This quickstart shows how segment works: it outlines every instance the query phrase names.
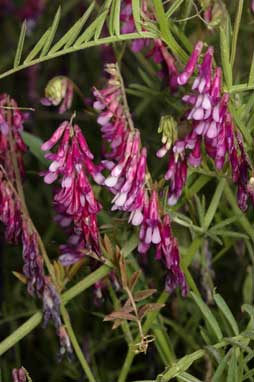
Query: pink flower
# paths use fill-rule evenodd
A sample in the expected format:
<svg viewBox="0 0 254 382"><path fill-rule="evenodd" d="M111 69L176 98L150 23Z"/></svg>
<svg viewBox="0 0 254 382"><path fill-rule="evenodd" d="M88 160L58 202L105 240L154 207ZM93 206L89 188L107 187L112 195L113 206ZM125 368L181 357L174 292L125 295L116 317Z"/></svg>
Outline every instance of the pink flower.
<svg viewBox="0 0 254 382"><path fill-rule="evenodd" d="M165 175L165 179L170 181L170 185L168 201L170 205L175 204L180 196L186 181L188 165L198 167L201 163L201 143L204 142L206 152L214 161L215 165L218 170L222 170L227 155L231 165L233 182L238 183L238 199L239 205L244 211L247 207L248 191L247 193L248 175L250 168L246 160L247 156L242 144L236 140L232 118L228 109L229 95L227 94L221 95L222 72L220 67L212 70L213 48L209 47L206 52L201 63L198 67L198 73L192 84L192 90L191 94L184 95L183 101L190 105L190 109L187 113L187 119L190 123L191 131L183 139L176 141L172 147L163 146L157 153L157 157L163 157L170 147L168 170ZM185 85L190 78L194 73L202 48L203 44L198 42L183 72L177 77L178 85ZM240 156L237 154L240 148Z"/></svg>
<svg viewBox="0 0 254 382"><path fill-rule="evenodd" d="M12 374L13 382L25 382L27 381L25 369L22 367L18 369L16 368L12 370Z"/></svg>
<svg viewBox="0 0 254 382"><path fill-rule="evenodd" d="M99 237L96 219L96 214L100 211L101 207L95 198L92 188L88 179L89 174L99 184L103 183L104 179L98 168L93 162L93 156L81 131L78 125L72 126L70 122L65 121L57 129L49 140L42 145L42 150L49 150L58 144L57 150L53 153L47 153L46 157L52 161L47 172L43 172L45 183L52 183L59 178L60 182L60 186L56 191L54 195L54 201L58 210L65 219L64 225L71 225L71 237L76 237L75 242L71 241L66 245L61 247L63 254L60 259L65 265L73 263L83 257L87 251L93 251L99 255L100 254L99 243Z"/></svg>

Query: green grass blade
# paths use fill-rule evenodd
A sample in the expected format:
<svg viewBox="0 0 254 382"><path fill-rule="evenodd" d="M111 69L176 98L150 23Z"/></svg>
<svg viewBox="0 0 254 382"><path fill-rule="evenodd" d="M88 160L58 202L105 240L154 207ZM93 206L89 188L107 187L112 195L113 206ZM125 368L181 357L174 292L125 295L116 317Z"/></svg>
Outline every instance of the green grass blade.
<svg viewBox="0 0 254 382"><path fill-rule="evenodd" d="M244 0L238 0L238 7L235 20L233 31L232 41L231 50L231 55L230 59L231 67L235 66L234 65L235 58L236 52L237 43L241 20L242 15L243 7Z"/></svg>
<svg viewBox="0 0 254 382"><path fill-rule="evenodd" d="M214 297L216 304L227 320L231 327L235 336L239 334L239 329L236 321L232 313L222 296L218 294L215 294Z"/></svg>
<svg viewBox="0 0 254 382"><path fill-rule="evenodd" d="M220 43L221 57L223 72L225 79L226 84L229 91L232 85L232 66L230 62L230 58L228 41L227 40L225 28L221 27L220 30Z"/></svg>
<svg viewBox="0 0 254 382"><path fill-rule="evenodd" d="M32 50L28 55L24 61L24 64L26 64L32 61L37 55L40 52L44 45L49 35L50 31L50 29L48 29L42 36L40 39L36 44Z"/></svg>
<svg viewBox="0 0 254 382"><path fill-rule="evenodd" d="M169 18L174 14L184 1L185 0L175 0L168 10L167 9L166 16Z"/></svg>
<svg viewBox="0 0 254 382"><path fill-rule="evenodd" d="M141 30L141 7L140 0L132 0L132 8L133 16L135 24L136 29L139 33Z"/></svg>
<svg viewBox="0 0 254 382"><path fill-rule="evenodd" d="M49 161L48 160L44 158L45 153L41 150L41 146L43 142L39 137L33 135L33 134L23 131L22 133L22 137L25 143L29 148L29 149L31 152L42 164L47 166L49 163Z"/></svg>
<svg viewBox="0 0 254 382"><path fill-rule="evenodd" d="M191 295L195 302L198 306L203 315L210 327L214 333L218 341L221 341L223 337L220 327L215 317L209 308L203 301L200 297L196 295L192 292L190 292Z"/></svg>
<svg viewBox="0 0 254 382"><path fill-rule="evenodd" d="M92 12L96 3L92 2L88 9L86 11L80 19L71 27L57 43L51 48L50 53L51 54L55 53L56 52L64 46L66 48L70 47L74 42L77 38L82 28L88 19Z"/></svg>
<svg viewBox="0 0 254 382"><path fill-rule="evenodd" d="M208 209L205 216L204 221L204 226L206 230L208 229L214 217L216 212L219 205L220 200L226 183L225 179L221 179L218 185L211 201Z"/></svg>
<svg viewBox="0 0 254 382"><path fill-rule="evenodd" d="M55 36L59 24L61 13L61 7L59 7L56 13L51 27L50 28L50 32L47 39L45 44L41 52L41 56L45 56L48 52Z"/></svg>
<svg viewBox="0 0 254 382"><path fill-rule="evenodd" d="M254 85L254 53L253 53L251 65L250 70L248 82L248 86L250 86Z"/></svg>
<svg viewBox="0 0 254 382"><path fill-rule="evenodd" d="M114 19L114 30L116 35L119 36L120 34L120 16L121 4L121 0L116 0L115 2Z"/></svg>
<svg viewBox="0 0 254 382"><path fill-rule="evenodd" d="M25 19L22 25L19 38L18 44L14 61L14 65L13 66L14 68L18 66L20 62L23 49L24 42L27 28L26 24L26 20Z"/></svg>

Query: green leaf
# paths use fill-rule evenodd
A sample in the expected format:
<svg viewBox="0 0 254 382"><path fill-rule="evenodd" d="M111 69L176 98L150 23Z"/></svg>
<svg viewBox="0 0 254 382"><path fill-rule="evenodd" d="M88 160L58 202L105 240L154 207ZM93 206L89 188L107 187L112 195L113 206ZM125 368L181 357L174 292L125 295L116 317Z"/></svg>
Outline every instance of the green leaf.
<svg viewBox="0 0 254 382"><path fill-rule="evenodd" d="M253 300L253 274L252 267L248 265L246 275L243 285L243 299L245 304L252 304Z"/></svg>
<svg viewBox="0 0 254 382"><path fill-rule="evenodd" d="M219 223L218 223L211 228L214 230L218 230L236 221L239 217L238 216L234 216L229 218L228 218L224 220Z"/></svg>
<svg viewBox="0 0 254 382"><path fill-rule="evenodd" d="M231 351L229 351L224 357L220 363L213 376L211 382L221 382L223 381L222 377L224 376L225 369L226 369L229 357L230 357Z"/></svg>
<svg viewBox="0 0 254 382"><path fill-rule="evenodd" d="M107 17L109 13L110 5L111 7L112 0L107 0L105 3L100 16L100 21L96 27L95 36L94 34L94 38L96 41L99 37L101 33L103 27L105 23Z"/></svg>
<svg viewBox="0 0 254 382"><path fill-rule="evenodd" d="M92 38L94 34L97 29L97 27L99 31L105 21L105 16L107 15L106 11L104 11L95 19L81 35L77 40L75 43L76 48L77 47L88 41Z"/></svg>
<svg viewBox="0 0 254 382"><path fill-rule="evenodd" d="M141 8L140 0L132 0L132 8L133 16L135 24L136 29L139 33L141 30L141 11L140 6Z"/></svg>
<svg viewBox="0 0 254 382"><path fill-rule="evenodd" d="M239 382L237 375L238 375L238 368L236 352L237 350L238 349L234 348L233 347L232 352L229 362L229 365L227 377L227 382Z"/></svg>
<svg viewBox="0 0 254 382"><path fill-rule="evenodd" d="M156 18L159 24L162 39L164 40L175 55L181 59L183 63L187 62L188 58L187 54L184 51L177 42L171 32L169 28L168 18L167 17L164 11L163 4L164 3L160 0L153 0L154 8L155 8Z"/></svg>
<svg viewBox="0 0 254 382"><path fill-rule="evenodd" d="M166 13L166 16L169 18L174 14L184 1L185 0L175 0L169 8Z"/></svg>
<svg viewBox="0 0 254 382"><path fill-rule="evenodd" d="M254 53L253 53L251 65L250 70L248 82L248 86L250 86L254 85Z"/></svg>
<svg viewBox="0 0 254 382"><path fill-rule="evenodd" d="M206 320L209 325L214 333L218 341L221 341L223 337L220 327L215 317L209 308L200 297L196 295L192 292L190 292L191 295L194 300L198 306Z"/></svg>
<svg viewBox="0 0 254 382"><path fill-rule="evenodd" d="M216 304L227 320L231 327L235 336L239 334L239 329L236 321L232 313L222 296L218 294L214 294L214 299L216 303Z"/></svg>
<svg viewBox="0 0 254 382"><path fill-rule="evenodd" d="M61 13L61 8L60 5L56 13L51 27L50 26L50 31L48 37L44 46L41 52L41 56L45 56L48 52L55 36L59 24Z"/></svg>
<svg viewBox="0 0 254 382"><path fill-rule="evenodd" d="M88 19L92 12L96 3L92 2L88 9L86 11L80 19L71 27L57 43L50 49L49 53L52 54L56 52L63 47L67 48L72 45L77 38L82 28Z"/></svg>
<svg viewBox="0 0 254 382"><path fill-rule="evenodd" d="M220 202L221 197L226 183L225 179L221 179L218 185L211 201L208 209L205 216L204 221L204 226L206 230L208 229L214 217Z"/></svg>
<svg viewBox="0 0 254 382"><path fill-rule="evenodd" d="M20 34L17 48L15 57L13 66L14 68L18 66L20 62L23 48L26 32L27 27L26 25L26 21L25 19L22 25Z"/></svg>
<svg viewBox="0 0 254 382"><path fill-rule="evenodd" d="M227 41L225 28L221 27L220 30L220 44L221 56L223 72L228 90L230 90L230 89L232 85L232 67L230 61L229 54L229 50L228 41Z"/></svg>
<svg viewBox="0 0 254 382"><path fill-rule="evenodd" d="M44 158L45 153L41 150L41 146L43 142L39 137L33 135L33 134L23 131L22 133L22 137L25 143L29 148L29 149L31 152L42 164L47 166L49 163L49 161L48 160Z"/></svg>
<svg viewBox="0 0 254 382"><path fill-rule="evenodd" d="M234 65L235 58L236 52L238 35L240 27L242 13L244 0L238 0L238 7L235 20L233 31L232 41L231 52L231 57L230 61L231 63L231 67L235 66Z"/></svg>
<svg viewBox="0 0 254 382"><path fill-rule="evenodd" d="M50 33L50 29L48 29L42 36L32 50L28 55L24 61L24 64L26 64L32 61L37 55L40 52L44 45L46 41L47 40Z"/></svg>
<svg viewBox="0 0 254 382"><path fill-rule="evenodd" d="M121 4L121 0L115 0L114 18L114 30L116 35L119 36L120 34L120 16Z"/></svg>

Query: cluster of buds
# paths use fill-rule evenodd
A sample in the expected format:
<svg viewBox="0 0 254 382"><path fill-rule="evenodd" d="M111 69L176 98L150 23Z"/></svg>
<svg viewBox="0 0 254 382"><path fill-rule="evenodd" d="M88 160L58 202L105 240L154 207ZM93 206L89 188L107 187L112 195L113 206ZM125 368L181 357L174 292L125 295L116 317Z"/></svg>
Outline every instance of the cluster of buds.
<svg viewBox="0 0 254 382"><path fill-rule="evenodd" d="M204 55L202 62L198 67L198 73L192 85L192 93L184 96L183 101L192 106L187 113L187 119L191 124L191 131L182 139L176 140L169 153L169 161L168 168L165 178L170 181L170 186L168 202L171 205L175 204L180 196L186 180L188 164L195 167L199 166L201 162L201 143L204 142L206 152L214 161L215 165L218 170L222 170L227 155L231 165L233 181L238 185L238 204L243 211L247 208L247 200L248 196L253 197L250 192L248 176L251 167L240 139L240 133L236 134L230 113L228 108L229 94L221 95L221 91L222 73L220 68L212 69L213 48L209 47ZM203 47L202 42L198 42L195 47L193 52L182 73L177 76L179 86L185 85L192 76L197 66L197 63ZM160 157L166 154L166 149L165 146L156 153Z"/></svg>
<svg viewBox="0 0 254 382"><path fill-rule="evenodd" d="M42 145L42 150L46 151L50 150L58 144L56 152L47 152L45 157L51 161L49 169L42 174L46 183L50 184L60 178L60 185L54 194L54 202L59 213L58 219L61 225L67 228L69 227L70 236L68 244L62 247L63 253L60 259L64 265L69 265L81 259L87 252L93 252L100 256L98 227L96 221L96 215L100 211L101 207L95 198L91 185L88 179L88 174L99 184L103 183L104 179L93 162L93 156L90 150L79 126L68 121L64 121L53 134L49 140Z"/></svg>
<svg viewBox="0 0 254 382"><path fill-rule="evenodd" d="M161 215L159 210L158 195L156 190L149 191L150 187L145 187L149 177L147 171L147 150L141 146L140 133L134 128L128 108L123 87L121 75L116 65L112 64L105 67L110 76L106 88L100 90L94 89L95 100L94 105L95 110L99 112L97 121L101 126L102 135L109 145L109 150L104 152L105 159L102 162L102 167L109 172L103 184L114 194L112 210L118 210L130 213L129 222L135 226L140 226L140 242L138 248L139 253L145 254L153 244L155 246L158 258L165 264L169 275L167 278L167 290L172 291L176 286L180 286L184 295L186 292L186 286L184 276L180 268L177 244L171 232L169 219L161 219ZM169 127L173 124L173 120L167 120L168 126L164 133L164 144L169 145L168 129L172 134L171 140L175 140L173 130Z"/></svg>
<svg viewBox="0 0 254 382"><path fill-rule="evenodd" d="M68 78L63 76L56 76L49 81L45 89L45 97L41 99L41 103L45 106L59 106L59 113L61 114L67 111L71 107L73 98L73 85L72 81Z"/></svg>

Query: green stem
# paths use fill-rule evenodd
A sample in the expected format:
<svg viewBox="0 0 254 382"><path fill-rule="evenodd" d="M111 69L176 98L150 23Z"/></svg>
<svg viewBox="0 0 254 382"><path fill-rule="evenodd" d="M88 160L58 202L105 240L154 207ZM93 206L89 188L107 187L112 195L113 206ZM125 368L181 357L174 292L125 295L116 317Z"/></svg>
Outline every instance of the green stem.
<svg viewBox="0 0 254 382"><path fill-rule="evenodd" d="M106 44L110 44L116 42L137 39L144 39L142 38L153 39L157 37L154 33L146 32L141 33L133 33L125 34L118 36L113 36L107 37L92 41L87 42L78 46L74 46L67 49L63 49L59 51L52 54L49 53L47 56L37 58L27 63L22 64L5 72L0 75L0 79L4 78L17 72L24 69L43 62L71 53L86 49L87 48L98 46Z"/></svg>
<svg viewBox="0 0 254 382"><path fill-rule="evenodd" d="M10 349L12 347L18 342L21 340L35 328L39 325L42 319L42 313L40 312L36 312L35 314L16 330L9 336L0 343L0 356Z"/></svg>
<svg viewBox="0 0 254 382"><path fill-rule="evenodd" d="M236 198L228 184L226 184L224 188L224 192L225 196L233 211L236 216L239 216L238 223L239 224L242 226L245 231L250 237L251 240L254 244L254 238L253 231L254 233L253 227L249 221L237 205Z"/></svg>
<svg viewBox="0 0 254 382"><path fill-rule="evenodd" d="M90 382L96 382L96 381L88 364L81 349L79 345L72 327L68 312L64 306L62 304L61 308L61 312L64 323L74 350L78 359L89 381Z"/></svg>
<svg viewBox="0 0 254 382"><path fill-rule="evenodd" d="M124 363L120 372L120 374L117 382L125 382L135 356L135 354L131 346L130 346L127 353ZM143 326L143 334L146 335L149 330L154 322L159 313L159 311L155 311L150 313L149 313ZM166 302L169 296L169 294L168 293L164 291L160 296L157 301L157 303L161 303L162 304ZM134 341L136 344L139 340L139 336L138 335L137 337Z"/></svg>
<svg viewBox="0 0 254 382"><path fill-rule="evenodd" d="M107 275L111 270L111 268L107 265L103 265L95 271L91 273L86 277L68 290L62 295L62 301L65 305L66 304L75 297L86 289L93 285L96 282Z"/></svg>
<svg viewBox="0 0 254 382"><path fill-rule="evenodd" d="M234 27L233 35L232 39L231 54L230 62L233 69L235 59L237 44L238 37L241 19L243 7L243 4L244 0L239 0L238 3L238 7L235 20Z"/></svg>

